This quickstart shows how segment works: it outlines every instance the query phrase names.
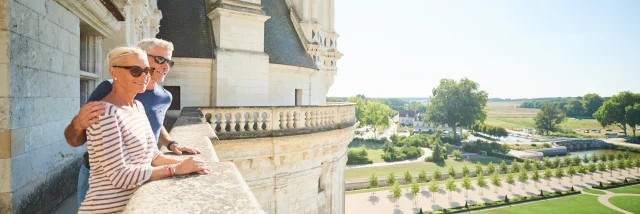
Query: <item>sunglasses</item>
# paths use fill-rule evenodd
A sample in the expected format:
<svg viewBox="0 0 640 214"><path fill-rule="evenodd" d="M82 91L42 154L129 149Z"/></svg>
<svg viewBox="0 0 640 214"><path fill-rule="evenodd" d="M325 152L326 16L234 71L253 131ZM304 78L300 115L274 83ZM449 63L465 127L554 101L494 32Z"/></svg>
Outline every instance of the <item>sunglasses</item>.
<svg viewBox="0 0 640 214"><path fill-rule="evenodd" d="M169 67L173 67L174 63L174 61L167 59L164 57L161 56L147 55L153 57L155 62L156 63L160 64L164 64L165 62L168 63Z"/></svg>
<svg viewBox="0 0 640 214"><path fill-rule="evenodd" d="M135 77L140 77L143 72L147 75L149 75L155 71L155 68L151 67L144 68L144 69L138 66L112 66L116 68L121 68L129 70L132 76Z"/></svg>

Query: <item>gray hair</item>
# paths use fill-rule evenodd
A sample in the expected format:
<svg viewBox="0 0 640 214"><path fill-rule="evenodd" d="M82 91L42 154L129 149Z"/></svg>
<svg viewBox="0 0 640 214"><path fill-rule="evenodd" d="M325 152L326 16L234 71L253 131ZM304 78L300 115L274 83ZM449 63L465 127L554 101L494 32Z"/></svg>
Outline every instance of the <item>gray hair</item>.
<svg viewBox="0 0 640 214"><path fill-rule="evenodd" d="M147 52L151 52L154 47L160 47L164 49L169 52L173 52L174 48L173 43L172 43L168 41L156 38L148 38L142 40L138 43L138 47Z"/></svg>

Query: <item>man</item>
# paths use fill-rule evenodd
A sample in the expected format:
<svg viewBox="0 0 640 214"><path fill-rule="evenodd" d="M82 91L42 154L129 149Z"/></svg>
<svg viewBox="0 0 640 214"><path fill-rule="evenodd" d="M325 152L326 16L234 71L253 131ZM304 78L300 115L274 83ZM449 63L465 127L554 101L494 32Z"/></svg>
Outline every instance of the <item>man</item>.
<svg viewBox="0 0 640 214"><path fill-rule="evenodd" d="M166 130L162 125L167 111L171 103L172 97L171 93L158 84L163 81L173 64L171 60L173 48L173 43L160 39L152 38L143 40L138 43L138 47L146 51L148 55L149 65L155 68L145 92L139 94L134 98L143 104L152 129L156 137L158 144L166 147L174 153L180 155L184 152L199 154L198 150L182 146L173 141ZM112 86L112 80L105 80L97 86L88 99L89 102L82 107L77 115L65 129L65 137L69 145L75 147L82 146L86 141L86 130L90 125L98 122L98 116L104 113L105 109L105 103L100 101L111 92ZM83 159L83 165L80 170L79 174L77 191L78 197L78 207L83 202L89 187L88 181L90 173L88 159L88 153L85 152Z"/></svg>

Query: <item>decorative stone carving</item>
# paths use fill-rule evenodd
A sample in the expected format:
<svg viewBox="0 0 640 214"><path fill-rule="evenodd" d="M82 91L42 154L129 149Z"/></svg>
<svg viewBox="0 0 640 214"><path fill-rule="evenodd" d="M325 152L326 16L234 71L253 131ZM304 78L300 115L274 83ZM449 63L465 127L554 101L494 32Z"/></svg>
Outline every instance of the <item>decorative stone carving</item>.
<svg viewBox="0 0 640 214"><path fill-rule="evenodd" d="M116 31L120 31L120 23L116 19L104 5L98 0L86 0L82 1L72 0L55 0L61 5L77 16L81 20L89 25L104 37L109 37Z"/></svg>

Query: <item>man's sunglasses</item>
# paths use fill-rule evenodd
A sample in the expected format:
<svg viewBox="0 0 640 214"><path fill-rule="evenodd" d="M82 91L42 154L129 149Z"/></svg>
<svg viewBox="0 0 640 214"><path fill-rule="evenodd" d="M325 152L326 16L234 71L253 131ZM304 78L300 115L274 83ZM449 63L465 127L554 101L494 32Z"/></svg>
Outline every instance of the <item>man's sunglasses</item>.
<svg viewBox="0 0 640 214"><path fill-rule="evenodd" d="M135 77L140 77L143 72L147 75L150 75L150 73L152 74L155 70L155 68L151 67L144 68L144 69L138 66L112 66L116 68L121 68L129 70L132 76Z"/></svg>
<svg viewBox="0 0 640 214"><path fill-rule="evenodd" d="M165 62L168 63L169 67L173 67L174 63L174 61L167 59L164 57L161 56L147 55L153 57L155 62L156 63L160 64L164 64Z"/></svg>

